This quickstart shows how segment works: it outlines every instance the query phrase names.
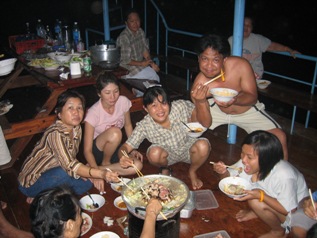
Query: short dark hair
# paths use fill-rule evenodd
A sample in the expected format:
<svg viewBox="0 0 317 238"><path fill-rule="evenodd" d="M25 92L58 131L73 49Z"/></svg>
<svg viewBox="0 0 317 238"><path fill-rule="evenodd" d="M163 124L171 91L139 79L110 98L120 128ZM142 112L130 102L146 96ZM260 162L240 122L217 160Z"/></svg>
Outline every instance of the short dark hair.
<svg viewBox="0 0 317 238"><path fill-rule="evenodd" d="M276 164L284 157L282 145L279 139L273 134L267 131L257 130L247 135L242 144L243 145L247 144L252 146L258 155L259 165L259 180L264 180Z"/></svg>
<svg viewBox="0 0 317 238"><path fill-rule="evenodd" d="M198 56L208 48L212 48L214 50L218 51L223 57L227 57L230 56L230 52L231 50L230 45L227 39L222 36L218 35L210 34L209 34L202 36L196 43L195 48L195 52L196 52Z"/></svg>
<svg viewBox="0 0 317 238"><path fill-rule="evenodd" d="M125 17L124 20L127 21L129 16L131 13L135 13L136 14L140 17L140 15L137 9L133 8L130 8L126 10L124 16Z"/></svg>
<svg viewBox="0 0 317 238"><path fill-rule="evenodd" d="M105 72L105 73L100 74L97 78L96 86L97 92L99 95L103 89L109 84L112 83L118 86L119 88L119 82L115 75L113 73L109 72Z"/></svg>
<svg viewBox="0 0 317 238"><path fill-rule="evenodd" d="M307 233L306 238L317 238L317 223L315 224L309 229Z"/></svg>
<svg viewBox="0 0 317 238"><path fill-rule="evenodd" d="M162 101L159 102L163 103L167 103L171 108L171 102L170 98L168 94L164 88L160 86L152 86L154 87L149 87L145 92L143 96L143 104L145 107L153 103L155 99L158 99L158 96L161 95L162 97Z"/></svg>
<svg viewBox="0 0 317 238"><path fill-rule="evenodd" d="M55 109L55 113L57 114L61 112L63 107L66 103L69 98L78 98L80 99L82 103L83 109L85 112L85 99L83 95L78 92L74 90L68 90L59 95Z"/></svg>
<svg viewBox="0 0 317 238"><path fill-rule="evenodd" d="M62 237L64 230L64 223L71 219L75 221L77 214L80 209L79 203L77 198L69 187L63 186L53 188L44 190L37 195L35 197L30 206L30 217L32 225L31 231L35 237Z"/></svg>

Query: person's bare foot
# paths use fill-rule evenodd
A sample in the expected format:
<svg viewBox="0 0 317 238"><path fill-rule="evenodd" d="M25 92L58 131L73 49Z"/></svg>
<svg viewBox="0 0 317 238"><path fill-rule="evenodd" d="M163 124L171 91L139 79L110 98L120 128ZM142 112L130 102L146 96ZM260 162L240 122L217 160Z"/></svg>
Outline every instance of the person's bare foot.
<svg viewBox="0 0 317 238"><path fill-rule="evenodd" d="M246 221L257 218L257 215L251 210L241 210L236 214L236 218L238 222L241 222Z"/></svg>
<svg viewBox="0 0 317 238"><path fill-rule="evenodd" d="M1 205L1 209L5 209L7 207L7 203L2 201L0 201Z"/></svg>
<svg viewBox="0 0 317 238"><path fill-rule="evenodd" d="M191 179L192 186L194 190L200 189L203 185L203 183L197 176L196 172L190 172L189 175L190 181Z"/></svg>
<svg viewBox="0 0 317 238"><path fill-rule="evenodd" d="M31 204L34 198L30 197L27 197L26 202L29 204Z"/></svg>

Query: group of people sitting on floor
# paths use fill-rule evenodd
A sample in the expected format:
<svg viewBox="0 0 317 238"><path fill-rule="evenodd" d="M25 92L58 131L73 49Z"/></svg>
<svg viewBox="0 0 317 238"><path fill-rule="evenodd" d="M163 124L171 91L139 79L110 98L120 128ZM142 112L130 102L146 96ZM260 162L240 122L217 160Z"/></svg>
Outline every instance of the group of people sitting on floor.
<svg viewBox="0 0 317 238"><path fill-rule="evenodd" d="M81 222L79 216L80 209L70 193L63 189L58 188L67 184L75 194L81 195L94 186L101 192L105 192L105 182L117 182L119 175L134 175L134 165L141 171L143 166L143 154L138 151L139 146L146 139L152 144L146 151L146 157L150 164L161 169L163 174L170 174L169 166L179 162L190 163L188 174L191 182L192 189L201 189L204 185L198 174L198 169L208 160L211 150L210 142L205 138L191 138L183 127L182 122L198 122L205 127L213 129L223 124L234 124L245 130L248 134L243 142L241 156L236 165L244 169L238 176L248 179L252 185L252 190L246 190L246 196L234 200L248 202L249 209L237 212L236 219L240 222L245 222L258 217L271 228L270 232L260 237L286 237L287 233L292 231L294 237L301 238L316 230L317 213L309 197L307 184L302 174L288 162L287 142L286 135L279 124L265 111L265 105L258 101L257 90L254 72L249 62L244 58L230 55L230 45L226 39L217 35L205 35L199 39L196 48L200 71L191 87L191 101L183 99L172 101L165 88L158 86L150 87L143 93L143 107L147 115L133 127L130 116L131 101L120 93L119 85L115 76L108 72L98 76L96 84L97 93L100 99L90 107L85 115L85 98L76 91L70 90L63 93L59 96L56 107L57 120L45 132L23 164L18 177L19 190L27 196L27 202L31 203L32 232L37 237L46 237L36 234L43 232L43 227L37 227L41 219L50 219L39 216L47 203L55 209L65 204L69 204L67 214L61 214L59 221L63 221L63 226L57 221L54 231L60 237L78 237L78 231L69 231L67 227L78 227ZM126 21L127 27L118 40L126 56L139 52L134 60L122 60L130 70L130 77L148 77L160 68L149 59L148 48L141 46L144 42L144 33L140 28L140 19L136 11L130 11ZM210 95L210 89L215 87L230 88L240 92L228 102L219 102ZM215 161L214 170L222 178L236 175L234 171L227 168L222 161ZM82 137L81 121L84 121L84 154L87 163L80 162L76 157ZM313 195L315 206L317 205L317 192ZM206 83L219 75L223 76L210 83ZM127 140L123 143L123 127ZM134 47L126 46L134 43ZM68 236L68 231L74 236Z"/></svg>

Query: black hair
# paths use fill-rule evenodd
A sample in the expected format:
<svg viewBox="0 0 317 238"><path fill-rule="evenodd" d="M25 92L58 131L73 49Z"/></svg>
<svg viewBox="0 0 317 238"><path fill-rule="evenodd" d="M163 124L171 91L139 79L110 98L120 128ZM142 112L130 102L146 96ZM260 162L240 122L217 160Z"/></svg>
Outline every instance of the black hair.
<svg viewBox="0 0 317 238"><path fill-rule="evenodd" d="M218 35L210 34L209 34L202 36L196 43L195 47L195 51L198 56L208 48L212 48L214 50L219 52L224 58L230 56L230 52L231 50L230 45L227 39L222 36Z"/></svg>
<svg viewBox="0 0 317 238"><path fill-rule="evenodd" d="M252 146L258 155L259 167L259 180L264 180L268 175L273 168L279 161L283 159L283 149L280 140L273 134L266 131L259 130L251 133L247 135L242 144L242 145L246 144Z"/></svg>
<svg viewBox="0 0 317 238"><path fill-rule="evenodd" d="M33 234L36 238L63 237L64 229L64 223L71 219L75 221L80 208L78 200L75 196L72 190L69 187L63 186L53 188L44 190L37 195L32 202L30 206L30 217L32 226L31 230Z"/></svg>
<svg viewBox="0 0 317 238"><path fill-rule="evenodd" d="M99 75L97 79L96 86L97 93L100 94L103 89L109 84L112 83L118 86L119 88L119 82L114 74L110 72L106 72L104 73Z"/></svg>
<svg viewBox="0 0 317 238"><path fill-rule="evenodd" d="M158 99L158 96L161 95L162 97L162 101L159 102L162 103L167 103L171 108L171 101L169 96L164 88L160 86L152 86L154 87L149 87L145 92L143 96L143 104L146 108L146 106L153 103L155 99Z"/></svg>
<svg viewBox="0 0 317 238"><path fill-rule="evenodd" d="M124 16L124 20L125 22L128 21L129 15L132 13L134 13L138 15L140 19L140 15L137 9L133 8L130 8L126 10Z"/></svg>
<svg viewBox="0 0 317 238"><path fill-rule="evenodd" d="M309 229L307 233L306 238L317 238L317 223L315 224Z"/></svg>
<svg viewBox="0 0 317 238"><path fill-rule="evenodd" d="M80 99L82 103L83 109L85 112L85 99L83 95L78 92L74 90L68 90L59 95L55 109L55 113L57 114L61 112L64 106L69 98L78 98Z"/></svg>

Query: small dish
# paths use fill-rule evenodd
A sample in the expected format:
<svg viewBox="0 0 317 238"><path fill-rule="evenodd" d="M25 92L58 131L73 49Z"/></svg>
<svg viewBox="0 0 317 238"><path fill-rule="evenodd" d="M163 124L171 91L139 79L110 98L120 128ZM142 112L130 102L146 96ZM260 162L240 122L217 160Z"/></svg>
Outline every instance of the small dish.
<svg viewBox="0 0 317 238"><path fill-rule="evenodd" d="M120 178L125 182L111 183L111 188L115 191L121 193L123 185L125 184L123 183L126 183L126 184L132 180L128 178Z"/></svg>
<svg viewBox="0 0 317 238"><path fill-rule="evenodd" d="M91 236L90 238L120 238L119 235L116 234L116 233L109 231L101 231L103 232L99 232Z"/></svg>
<svg viewBox="0 0 317 238"><path fill-rule="evenodd" d="M226 238L230 238L229 234L224 230L219 230L221 231L217 231L209 233L199 235L192 237L195 238L215 238L219 237Z"/></svg>
<svg viewBox="0 0 317 238"><path fill-rule="evenodd" d="M80 236L82 236L88 232L90 230L92 226L92 221L91 217L87 214L83 212L81 214L83 221L81 227L81 231Z"/></svg>
<svg viewBox="0 0 317 238"><path fill-rule="evenodd" d="M96 209L93 205L93 203L90 197L87 195L83 197L79 200L80 207L85 210L90 212L94 212L101 208L105 203L105 198L102 196L98 194L91 194L92 199L93 197L94 202L95 202L100 206L97 208Z"/></svg>
<svg viewBox="0 0 317 238"><path fill-rule="evenodd" d="M221 180L218 185L221 191L228 196L232 198L237 198L242 197L246 195L247 194L243 193L243 190L251 190L252 188L251 183L247 180L243 178L234 176L232 177L227 177Z"/></svg>
<svg viewBox="0 0 317 238"><path fill-rule="evenodd" d="M117 197L114 201L114 203L115 207L116 207L121 210L126 211L127 209L127 207L123 200L121 196Z"/></svg>

